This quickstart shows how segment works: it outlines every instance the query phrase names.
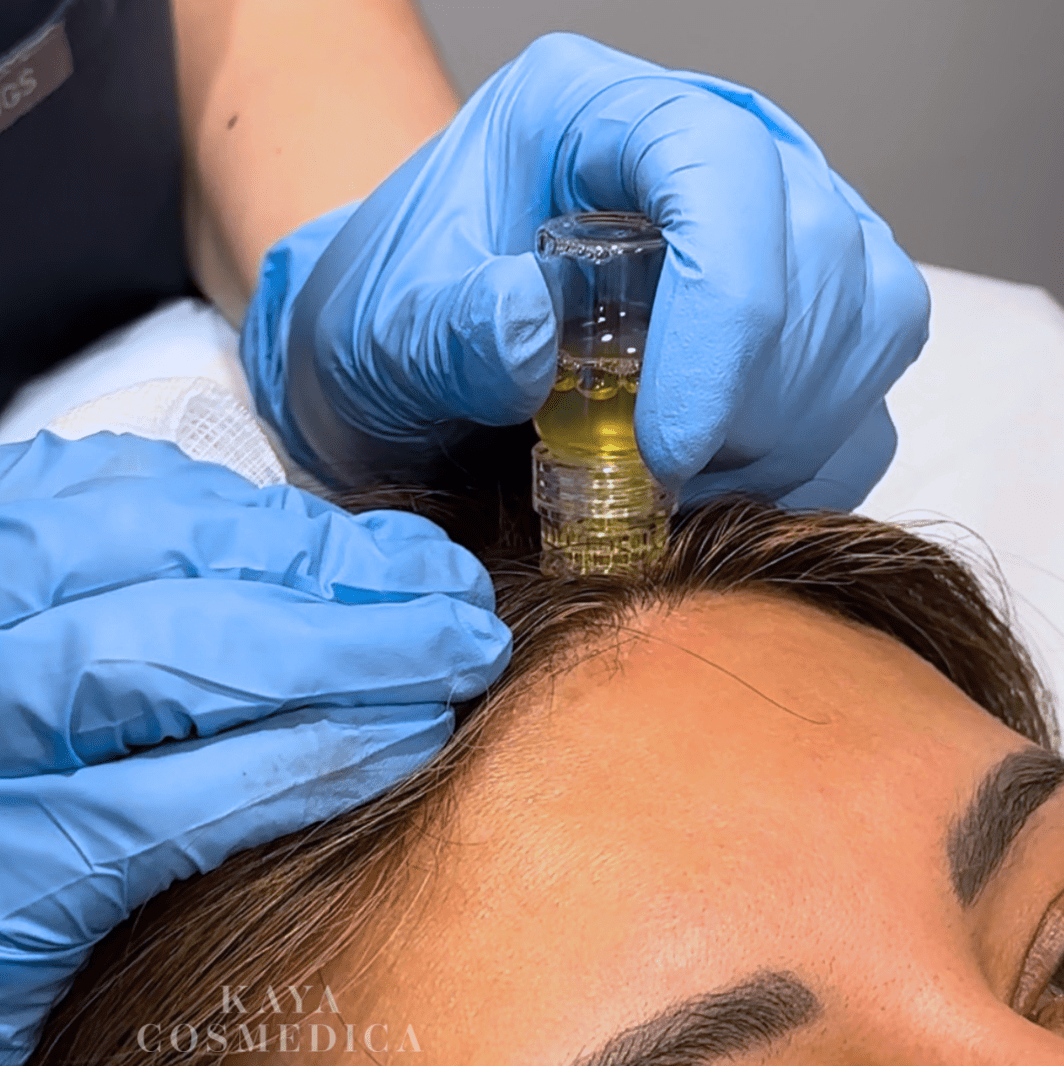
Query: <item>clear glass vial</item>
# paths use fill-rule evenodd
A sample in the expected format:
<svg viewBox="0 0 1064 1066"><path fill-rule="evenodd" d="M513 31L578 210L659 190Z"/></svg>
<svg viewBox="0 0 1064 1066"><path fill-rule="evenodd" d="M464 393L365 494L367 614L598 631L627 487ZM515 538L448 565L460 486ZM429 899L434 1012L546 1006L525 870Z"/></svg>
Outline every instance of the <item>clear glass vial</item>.
<svg viewBox="0 0 1064 1066"><path fill-rule="evenodd" d="M533 449L533 503L541 523L541 569L549 575L613 574L638 568L663 550L676 497L655 481L641 460L635 440L633 420L650 314L666 248L662 232L641 214L601 212L564 215L550 220L537 233L536 256L550 291L560 329L557 378L550 396L533 421L542 440Z"/></svg>

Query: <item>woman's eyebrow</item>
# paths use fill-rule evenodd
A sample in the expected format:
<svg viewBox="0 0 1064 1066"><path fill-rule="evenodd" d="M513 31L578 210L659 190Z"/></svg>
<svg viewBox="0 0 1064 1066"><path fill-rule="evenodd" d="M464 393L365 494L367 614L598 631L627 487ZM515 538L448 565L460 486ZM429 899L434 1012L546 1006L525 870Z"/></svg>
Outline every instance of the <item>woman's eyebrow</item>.
<svg viewBox="0 0 1064 1066"><path fill-rule="evenodd" d="M645 1022L615 1034L595 1051L574 1061L570 1066L703 1066L719 1058L729 1057L764 1048L811 1020L820 1012L821 1006L815 995L792 973L760 971L742 983L720 992L708 993L671 1008Z"/></svg>
<svg viewBox="0 0 1064 1066"><path fill-rule="evenodd" d="M946 849L953 888L963 907L970 906L1003 862L1014 840L1033 813L1054 795L1064 780L1064 760L1056 753L1038 747L1029 747L1008 755L987 774L980 784L963 815L951 823L947 836Z"/></svg>

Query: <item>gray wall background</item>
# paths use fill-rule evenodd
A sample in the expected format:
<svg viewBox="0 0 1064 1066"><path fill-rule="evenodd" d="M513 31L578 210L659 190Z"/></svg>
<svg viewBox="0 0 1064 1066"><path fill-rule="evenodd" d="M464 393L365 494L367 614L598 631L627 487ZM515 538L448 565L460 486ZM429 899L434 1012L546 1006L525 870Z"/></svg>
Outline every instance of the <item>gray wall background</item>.
<svg viewBox="0 0 1064 1066"><path fill-rule="evenodd" d="M711 0L422 0L423 10L459 88L466 95L537 36L556 29L578 32L667 66L707 71L758 89L790 113L817 140L831 163L886 219L909 254L922 261L1043 286L1064 303L1064 0Z"/></svg>

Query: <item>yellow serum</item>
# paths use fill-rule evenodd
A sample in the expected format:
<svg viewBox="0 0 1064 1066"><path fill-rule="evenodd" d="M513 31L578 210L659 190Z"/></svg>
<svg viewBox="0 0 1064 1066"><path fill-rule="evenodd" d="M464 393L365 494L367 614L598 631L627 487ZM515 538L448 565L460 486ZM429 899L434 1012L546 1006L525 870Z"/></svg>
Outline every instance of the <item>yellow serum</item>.
<svg viewBox="0 0 1064 1066"><path fill-rule="evenodd" d="M553 453L561 457L582 458L638 458L633 422L638 380L638 368L629 361L601 358L578 365L562 350L559 354L559 376L546 402L533 420L542 440Z"/></svg>

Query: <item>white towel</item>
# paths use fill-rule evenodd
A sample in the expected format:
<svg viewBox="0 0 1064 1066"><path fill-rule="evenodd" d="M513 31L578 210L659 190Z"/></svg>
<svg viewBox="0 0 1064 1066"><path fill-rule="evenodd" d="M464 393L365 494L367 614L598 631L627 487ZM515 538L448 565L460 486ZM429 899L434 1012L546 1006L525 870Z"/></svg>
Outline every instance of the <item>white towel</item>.
<svg viewBox="0 0 1064 1066"><path fill-rule="evenodd" d="M283 483L286 479L284 470L266 437L244 404L213 380L201 377L171 377L142 382L83 403L51 421L46 428L68 439L77 439L104 430L116 433L131 433L146 438L172 441L193 459L225 465L259 486Z"/></svg>

